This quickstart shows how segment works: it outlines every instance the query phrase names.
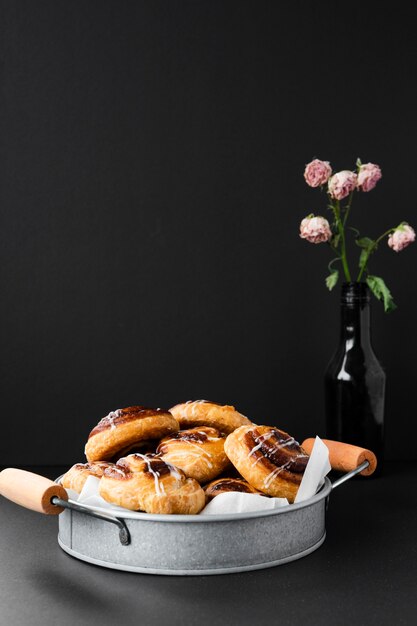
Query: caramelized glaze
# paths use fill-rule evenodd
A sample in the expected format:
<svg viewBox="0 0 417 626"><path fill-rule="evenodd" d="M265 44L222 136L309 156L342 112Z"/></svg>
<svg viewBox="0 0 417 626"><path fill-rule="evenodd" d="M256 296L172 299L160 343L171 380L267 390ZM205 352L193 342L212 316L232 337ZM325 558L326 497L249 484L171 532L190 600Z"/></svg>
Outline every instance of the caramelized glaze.
<svg viewBox="0 0 417 626"><path fill-rule="evenodd" d="M99 461L88 463L78 463L73 466L73 469L81 470L85 470L95 476L100 477L102 476L106 468L110 467L113 465L111 462Z"/></svg>
<svg viewBox="0 0 417 626"><path fill-rule="evenodd" d="M168 475L171 474L171 467L165 462L161 459L157 457L151 457L151 455L147 455L146 462L146 466L144 470L144 474L149 474L153 476L156 474L160 477L164 475Z"/></svg>
<svg viewBox="0 0 417 626"><path fill-rule="evenodd" d="M127 480L132 478L132 473L127 465L122 462L118 462L117 464L109 467L104 470L104 476L114 479L119 480Z"/></svg>
<svg viewBox="0 0 417 626"><path fill-rule="evenodd" d="M163 409L157 408L159 409L148 408L141 406L133 406L116 410L111 412L103 418L100 421L90 433L88 439L106 429L113 429L122 424L135 420L164 415L172 417L171 413Z"/></svg>
<svg viewBox="0 0 417 626"><path fill-rule="evenodd" d="M199 443L203 443L207 441L208 437L204 431L200 430L195 430L191 431L180 431L169 438L172 440L177 440L193 442Z"/></svg>
<svg viewBox="0 0 417 626"><path fill-rule="evenodd" d="M218 483L210 487L210 492L223 491L237 492L248 493L253 493L254 489L250 487L248 483L242 480L230 478L230 479L224 478L226 479L221 479Z"/></svg>
<svg viewBox="0 0 417 626"><path fill-rule="evenodd" d="M300 482L309 458L298 443L286 433L275 428L273 428L262 435L256 428L244 434L244 440L250 451L248 456L252 457L254 466L259 462L267 465L272 468L270 476L271 480L282 471L285 472L285 478L296 483Z"/></svg>
<svg viewBox="0 0 417 626"><path fill-rule="evenodd" d="M200 400L189 400L184 403L185 404L194 404L192 403L205 404L203 403L211 404L219 406L223 406L222 404L212 401L202 399Z"/></svg>

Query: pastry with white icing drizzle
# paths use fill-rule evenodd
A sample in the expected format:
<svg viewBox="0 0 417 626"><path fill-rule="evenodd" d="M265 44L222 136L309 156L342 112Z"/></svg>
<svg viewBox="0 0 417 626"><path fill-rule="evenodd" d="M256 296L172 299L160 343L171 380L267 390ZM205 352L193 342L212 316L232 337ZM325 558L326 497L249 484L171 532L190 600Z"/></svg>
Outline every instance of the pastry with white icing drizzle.
<svg viewBox="0 0 417 626"><path fill-rule="evenodd" d="M154 439L158 440L179 430L178 423L171 413L160 408L155 409L138 406L133 406L113 411L102 419L90 433L85 449L85 453L88 461L110 460L122 452L138 444Z"/></svg>
<svg viewBox="0 0 417 626"><path fill-rule="evenodd" d="M207 426L215 428L222 433L228 434L232 432L240 426L253 424L250 420L235 409L235 407L227 405L221 405L211 401L203 400L198 400L192 401L190 400L184 403L176 405L169 410L178 422L181 429L203 426Z"/></svg>
<svg viewBox="0 0 417 626"><path fill-rule="evenodd" d="M201 483L205 483L220 475L231 464L224 451L224 438L217 429L205 426L180 431L163 439L156 450L163 460L183 470L185 474Z"/></svg>
<svg viewBox="0 0 417 626"><path fill-rule="evenodd" d="M205 505L205 497L204 492L198 482L191 478L187 478L181 470L166 462L157 455L132 454L119 460L115 465L106 469L99 485L99 493L106 501L131 510L162 514L198 514Z"/></svg>
<svg viewBox="0 0 417 626"><path fill-rule="evenodd" d="M258 490L269 496L287 498L290 503L293 503L309 458L307 454L294 438L276 427L251 425L240 427L228 436L225 442L225 452L235 467L248 483Z"/></svg>

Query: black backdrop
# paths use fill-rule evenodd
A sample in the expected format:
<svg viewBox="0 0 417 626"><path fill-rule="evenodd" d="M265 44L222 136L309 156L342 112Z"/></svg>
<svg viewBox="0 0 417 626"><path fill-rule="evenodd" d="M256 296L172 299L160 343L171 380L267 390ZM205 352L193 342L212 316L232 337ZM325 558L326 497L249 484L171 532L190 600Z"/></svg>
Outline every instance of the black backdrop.
<svg viewBox="0 0 417 626"><path fill-rule="evenodd" d="M329 294L323 285L330 253L325 245L313 246L298 238L299 222L308 212L324 213L325 195L303 184L304 164L315 156L330 160L335 169L353 168L356 157L381 164L384 176L377 189L356 199L352 219L372 236L404 219L417 226L415 190L416 101L415 22L401 3L389 10L380 3L236 1L11 1L1 1L1 206L2 343L0 464L71 463L81 459L85 438L96 421L112 409L131 404L168 407L179 401L201 397L232 404L258 422L275 423L298 438L324 432L322 375L338 340L338 293ZM385 276L400 309L386 317L377 302L373 308L373 346L387 371L387 457L416 458L417 406L414 364L417 345L414 326L417 291L415 276L417 247L396 255L383 244L373 266L374 273Z"/></svg>

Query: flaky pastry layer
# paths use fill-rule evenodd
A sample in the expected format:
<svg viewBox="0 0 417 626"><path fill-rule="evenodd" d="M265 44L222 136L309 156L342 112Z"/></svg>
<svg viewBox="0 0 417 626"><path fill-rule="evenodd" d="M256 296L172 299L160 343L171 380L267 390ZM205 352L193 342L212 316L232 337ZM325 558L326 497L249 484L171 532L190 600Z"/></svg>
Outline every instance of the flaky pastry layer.
<svg viewBox="0 0 417 626"><path fill-rule="evenodd" d="M157 453L161 455L162 459L181 469L185 474L201 483L205 483L220 475L231 464L224 450L224 438L217 429L205 426L195 428L184 430L162 439L157 449Z"/></svg>
<svg viewBox="0 0 417 626"><path fill-rule="evenodd" d="M248 425L252 423L248 418L236 411L233 406L223 405L223 406L216 403L205 400L195 400L176 405L169 410L181 426L179 428L184 429L201 426L207 426L215 428L222 433L228 434L232 432L241 425Z"/></svg>

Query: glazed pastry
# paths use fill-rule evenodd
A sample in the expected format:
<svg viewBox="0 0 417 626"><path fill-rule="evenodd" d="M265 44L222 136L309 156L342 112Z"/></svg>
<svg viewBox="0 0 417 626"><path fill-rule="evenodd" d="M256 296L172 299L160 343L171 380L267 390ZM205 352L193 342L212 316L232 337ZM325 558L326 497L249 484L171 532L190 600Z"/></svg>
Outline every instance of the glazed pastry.
<svg viewBox="0 0 417 626"><path fill-rule="evenodd" d="M224 439L217 429L204 426L181 431L163 439L157 448L157 452L163 460L181 469L185 474L201 483L208 482L223 472L230 462L224 451Z"/></svg>
<svg viewBox="0 0 417 626"><path fill-rule="evenodd" d="M180 429L203 426L209 426L217 429L222 433L228 434L232 432L240 426L253 424L248 418L236 411L234 407L226 405L223 406L219 404L205 400L197 400L179 404L171 408L170 411L180 425Z"/></svg>
<svg viewBox="0 0 417 626"><path fill-rule="evenodd" d="M289 502L293 503L301 481L309 457L299 444L291 436L275 427L251 425L241 427L228 436L225 443L225 451L229 458L240 473L252 486L270 496L287 498Z"/></svg>
<svg viewBox="0 0 417 626"><path fill-rule="evenodd" d="M89 463L78 463L72 466L63 477L61 482L64 488L73 490L78 493L81 492L88 477L93 476L100 478L103 476L104 470L112 465L111 463L100 461Z"/></svg>
<svg viewBox="0 0 417 626"><path fill-rule="evenodd" d="M131 510L140 510L149 513L172 514L198 514L205 505L205 494L198 482L191 478L187 478L183 472L155 455L149 455L133 454L119 460L117 464L106 469L99 485L99 493L107 501Z"/></svg>
<svg viewBox="0 0 417 626"><path fill-rule="evenodd" d="M159 439L169 434L177 432L179 428L178 424L172 414L165 410L145 408L140 405L112 411L108 416L104 417L90 433L85 449L85 453L88 461L109 460L113 458L121 451L138 443L151 439Z"/></svg>
<svg viewBox="0 0 417 626"><path fill-rule="evenodd" d="M251 486L248 482L241 478L222 478L211 482L205 488L206 498L211 499L214 497L223 493L238 492L261 495L266 497L265 495Z"/></svg>

